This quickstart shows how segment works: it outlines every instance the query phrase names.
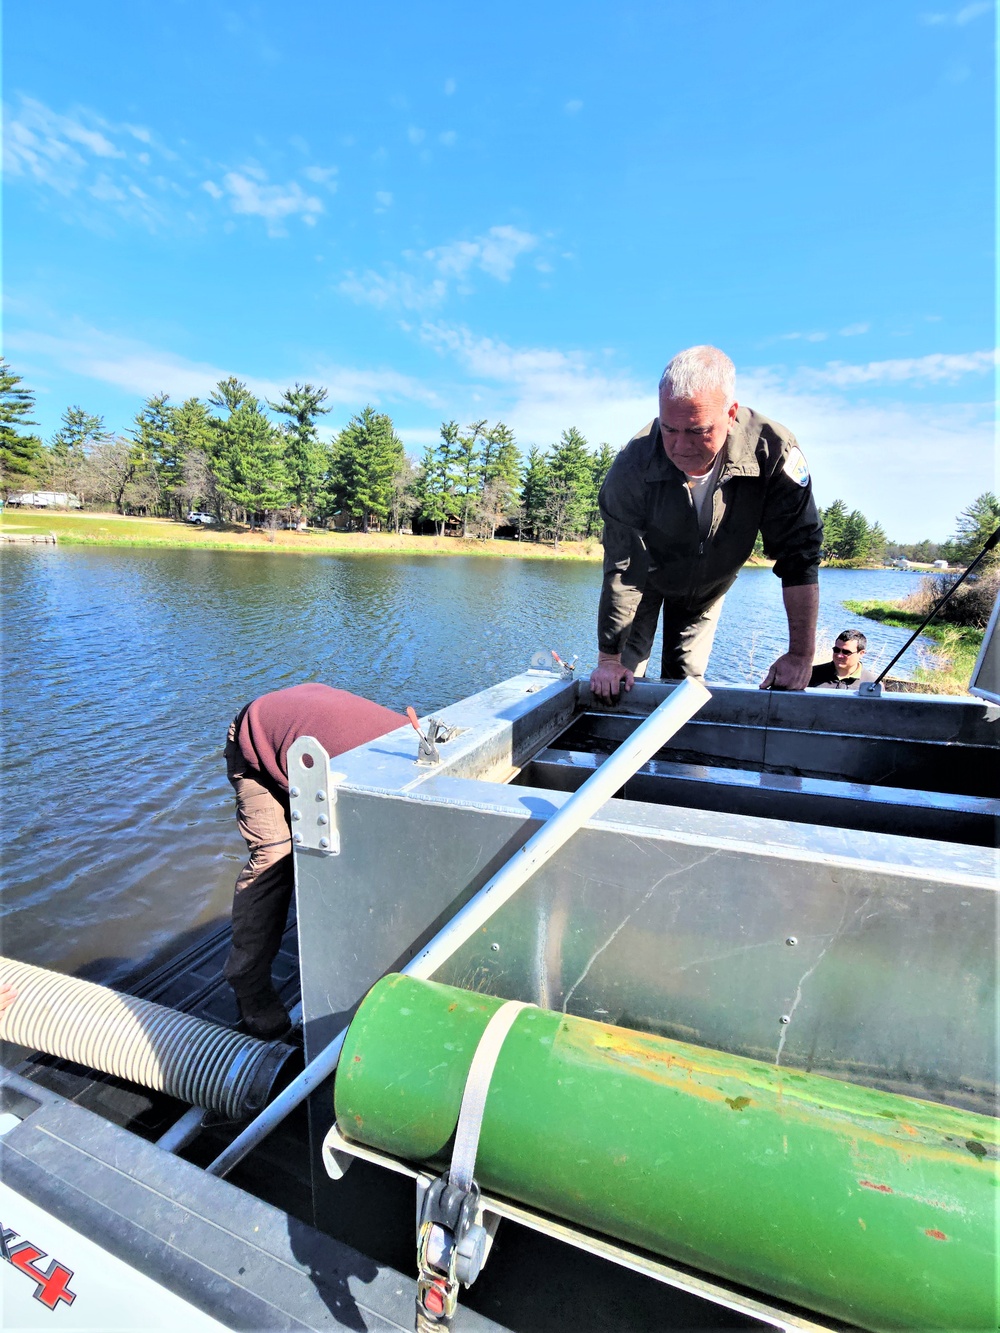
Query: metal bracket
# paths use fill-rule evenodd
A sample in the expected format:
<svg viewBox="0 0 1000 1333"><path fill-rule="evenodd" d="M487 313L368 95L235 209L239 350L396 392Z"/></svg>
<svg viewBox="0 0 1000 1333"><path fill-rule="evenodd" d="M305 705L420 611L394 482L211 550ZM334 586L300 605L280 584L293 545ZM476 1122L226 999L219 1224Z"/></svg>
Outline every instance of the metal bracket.
<svg viewBox="0 0 1000 1333"><path fill-rule="evenodd" d="M292 840L295 845L329 855L339 855L341 849L339 831L336 821L336 784L344 779L344 774L330 772L330 757L320 743L312 737L304 736L297 739L289 749L287 756Z"/></svg>
<svg viewBox="0 0 1000 1333"><path fill-rule="evenodd" d="M571 661L565 661L554 649L550 650L539 649L531 656L528 668L529 672L543 672L547 674L555 674L564 680L571 680L575 678L575 672L578 656L574 655Z"/></svg>
<svg viewBox="0 0 1000 1333"><path fill-rule="evenodd" d="M882 684L878 681L865 681L858 684L857 695L867 697L878 697L882 695L883 689Z"/></svg>

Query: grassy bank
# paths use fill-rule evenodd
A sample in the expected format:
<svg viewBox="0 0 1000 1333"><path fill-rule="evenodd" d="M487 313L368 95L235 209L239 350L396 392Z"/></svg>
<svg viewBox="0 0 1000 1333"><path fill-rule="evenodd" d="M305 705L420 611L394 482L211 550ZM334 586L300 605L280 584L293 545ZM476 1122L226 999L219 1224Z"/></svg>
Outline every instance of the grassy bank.
<svg viewBox="0 0 1000 1333"><path fill-rule="evenodd" d="M922 633L936 642L935 665L930 668L918 668L913 676L927 692L957 695L966 693L984 633L981 629L932 622ZM907 610L903 604L877 601L845 601L844 606L851 612L880 623L913 631L919 626L926 613Z"/></svg>
<svg viewBox="0 0 1000 1333"><path fill-rule="evenodd" d="M58 513L6 510L0 520L0 534L54 533L59 543L121 547L172 548L304 554L370 554L468 555L504 558L600 561L602 548L598 540L562 542L556 551L551 544L502 540L485 540L377 533L363 534L320 529L305 531L253 531L237 525L204 526L159 518L134 518L102 513Z"/></svg>

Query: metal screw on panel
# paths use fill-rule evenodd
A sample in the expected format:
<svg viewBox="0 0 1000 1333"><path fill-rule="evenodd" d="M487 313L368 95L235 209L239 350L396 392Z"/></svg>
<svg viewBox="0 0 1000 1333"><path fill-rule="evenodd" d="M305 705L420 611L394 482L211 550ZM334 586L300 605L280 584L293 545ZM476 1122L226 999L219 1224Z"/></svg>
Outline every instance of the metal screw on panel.
<svg viewBox="0 0 1000 1333"><path fill-rule="evenodd" d="M794 946L798 944L797 937L793 936L788 936L785 941L786 945L790 946Z"/></svg>
<svg viewBox="0 0 1000 1333"><path fill-rule="evenodd" d="M316 793L316 802L322 802L326 800L327 796L326 792L321 790Z"/></svg>
<svg viewBox="0 0 1000 1333"><path fill-rule="evenodd" d="M291 810L291 818L293 821L297 821L301 819L301 812L297 810Z"/></svg>
<svg viewBox="0 0 1000 1333"><path fill-rule="evenodd" d="M329 822L328 817L324 814L320 814L317 819L317 823L320 825L325 825Z"/></svg>
<svg viewBox="0 0 1000 1333"><path fill-rule="evenodd" d="M789 1015L781 1015L779 1022L783 1025L789 1024L791 1020Z"/></svg>
<svg viewBox="0 0 1000 1333"><path fill-rule="evenodd" d="M329 846L329 840L326 838L321 838L319 841L319 845L321 849L327 849Z"/></svg>
<svg viewBox="0 0 1000 1333"><path fill-rule="evenodd" d="M292 798L297 798L300 794L300 789L296 786L291 786L289 789L289 793Z"/></svg>
<svg viewBox="0 0 1000 1333"><path fill-rule="evenodd" d="M500 950L500 945L496 941L490 945L492 951L497 952Z"/></svg>
<svg viewBox="0 0 1000 1333"><path fill-rule="evenodd" d="M303 840L303 836L301 832L295 832L293 836L293 841L297 844L301 844Z"/></svg>

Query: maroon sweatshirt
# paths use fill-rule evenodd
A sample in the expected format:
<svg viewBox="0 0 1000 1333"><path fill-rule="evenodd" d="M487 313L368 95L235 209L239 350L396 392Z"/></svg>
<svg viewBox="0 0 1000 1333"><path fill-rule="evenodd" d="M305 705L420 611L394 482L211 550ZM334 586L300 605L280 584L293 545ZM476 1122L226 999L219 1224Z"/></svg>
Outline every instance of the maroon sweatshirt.
<svg viewBox="0 0 1000 1333"><path fill-rule="evenodd" d="M284 791L288 791L287 752L295 740L304 735L313 736L331 756L345 752L407 724L407 718L361 697L320 683L306 683L260 696L249 704L238 717L236 737L241 752L248 765L262 773Z"/></svg>

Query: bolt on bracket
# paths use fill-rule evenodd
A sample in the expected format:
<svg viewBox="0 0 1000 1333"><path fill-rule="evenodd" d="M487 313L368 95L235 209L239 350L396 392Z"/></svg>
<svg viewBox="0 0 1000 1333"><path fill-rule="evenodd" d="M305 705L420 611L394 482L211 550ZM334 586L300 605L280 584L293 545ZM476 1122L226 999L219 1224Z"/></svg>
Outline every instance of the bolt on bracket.
<svg viewBox="0 0 1000 1333"><path fill-rule="evenodd" d="M329 855L338 855L340 851L340 835L336 820L336 786L345 776L330 771L330 757L320 743L312 737L305 736L297 739L288 750L289 798L293 845Z"/></svg>

